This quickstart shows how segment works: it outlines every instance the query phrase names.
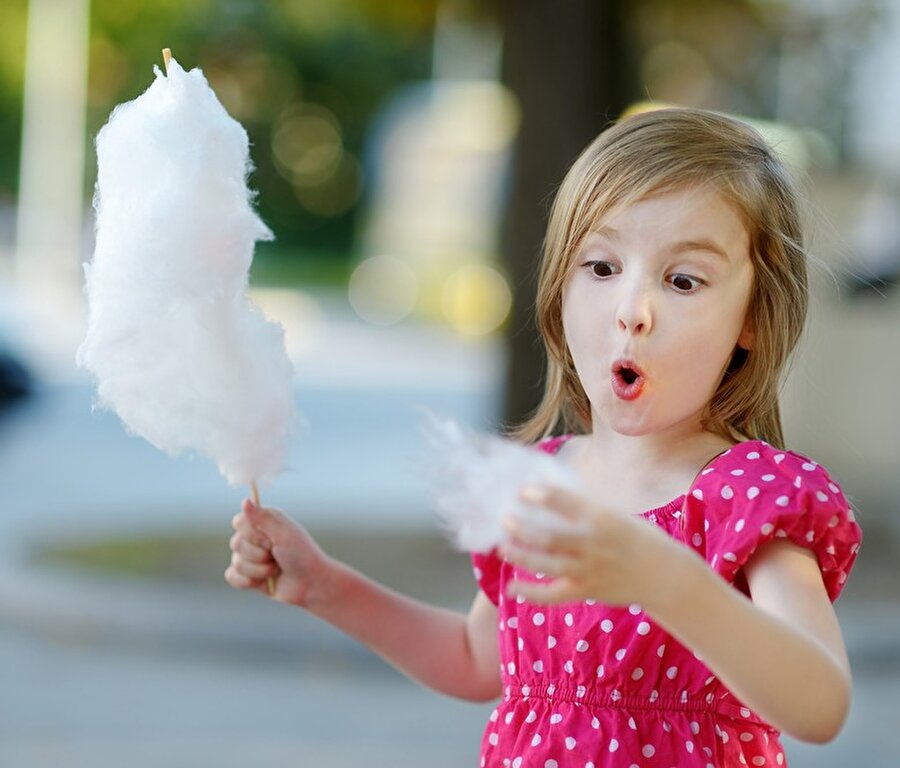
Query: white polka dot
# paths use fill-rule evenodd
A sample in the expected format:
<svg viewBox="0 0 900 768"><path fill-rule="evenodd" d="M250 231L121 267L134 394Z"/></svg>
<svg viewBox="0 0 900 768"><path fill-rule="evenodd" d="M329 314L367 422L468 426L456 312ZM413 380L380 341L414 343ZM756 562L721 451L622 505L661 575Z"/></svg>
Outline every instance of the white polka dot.
<svg viewBox="0 0 900 768"><path fill-rule="evenodd" d="M783 453L779 453L774 456L773 459L777 465L778 464L779 464L784 460L785 456Z"/></svg>
<svg viewBox="0 0 900 768"><path fill-rule="evenodd" d="M600 622L600 627L602 631L606 633L610 633L614 627L613 623L610 619L605 619Z"/></svg>
<svg viewBox="0 0 900 768"><path fill-rule="evenodd" d="M512 768L521 768L523 762L523 758L520 756L514 759L512 763Z"/></svg>
<svg viewBox="0 0 900 768"><path fill-rule="evenodd" d="M829 482L828 485L829 489L835 494L839 493L839 487L835 484L833 482Z"/></svg>
<svg viewBox="0 0 900 768"><path fill-rule="evenodd" d="M755 460L760 458L760 454L756 451L752 451L747 454L747 459L751 460Z"/></svg>
<svg viewBox="0 0 900 768"><path fill-rule="evenodd" d="M596 730L598 730L600 726L600 723L598 718L597 717L593 717L591 724L592 728Z"/></svg>
<svg viewBox="0 0 900 768"><path fill-rule="evenodd" d="M586 694L586 687L583 685L579 685L576 690L576 697L579 698L583 698Z"/></svg>
<svg viewBox="0 0 900 768"><path fill-rule="evenodd" d="M549 759L544 763L544 768L558 768L558 762L554 759ZM536 735L532 741L532 745L535 746L540 742L540 736Z"/></svg>
<svg viewBox="0 0 900 768"><path fill-rule="evenodd" d="M754 766L763 766L767 763L765 757L761 756L753 757L751 761Z"/></svg>
<svg viewBox="0 0 900 768"><path fill-rule="evenodd" d="M555 647L557 643L557 639L553 635L549 635L547 639L547 643L548 649L551 649Z"/></svg>
<svg viewBox="0 0 900 768"><path fill-rule="evenodd" d="M539 674L543 672L543 662L540 660L538 660L533 663L533 668L535 672Z"/></svg>
<svg viewBox="0 0 900 768"><path fill-rule="evenodd" d="M525 722L529 724L533 722L537 719L537 715L535 711L531 709L525 718Z"/></svg>
<svg viewBox="0 0 900 768"><path fill-rule="evenodd" d="M746 732L742 732L739 737L742 742L748 742L753 740L753 734Z"/></svg>
<svg viewBox="0 0 900 768"><path fill-rule="evenodd" d="M637 726L635 721L633 717L629 717L628 724L629 728L632 730L637 730Z"/></svg>
<svg viewBox="0 0 900 768"><path fill-rule="evenodd" d="M696 489L692 490L692 496L693 496L697 499L702 501L703 499L703 493L701 489Z"/></svg>
<svg viewBox="0 0 900 768"><path fill-rule="evenodd" d="M782 495L777 498L775 504L781 507L786 507L789 503L790 500L788 496Z"/></svg>
<svg viewBox="0 0 900 768"><path fill-rule="evenodd" d="M473 568L475 579L479 581L483 578L483 573L481 569L476 566Z"/></svg>
<svg viewBox="0 0 900 768"><path fill-rule="evenodd" d="M499 738L497 733L491 733L489 736L488 740L489 742L492 746L496 746L498 744Z"/></svg>
<svg viewBox="0 0 900 768"><path fill-rule="evenodd" d="M662 658L665 652L666 646L665 644L661 644L658 648L657 650L657 654L659 658Z"/></svg>
<svg viewBox="0 0 900 768"><path fill-rule="evenodd" d="M621 692L617 689L613 689L610 695L612 701L617 701L621 700L622 696Z"/></svg>
<svg viewBox="0 0 900 768"><path fill-rule="evenodd" d="M619 743L617 739L614 738L610 740L609 747L609 752L616 752L619 747Z"/></svg>
<svg viewBox="0 0 900 768"><path fill-rule="evenodd" d="M795 479L793 484L796 488L800 488L802 485L802 478L798 475Z"/></svg>
<svg viewBox="0 0 900 768"><path fill-rule="evenodd" d="M597 601L595 600L597 599L589 598L584 601L585 605L589 607L595 605Z"/></svg>
<svg viewBox="0 0 900 768"><path fill-rule="evenodd" d="M740 707L740 713L742 717L747 718L751 717L751 712L748 708L744 707Z"/></svg>
<svg viewBox="0 0 900 768"><path fill-rule="evenodd" d="M555 685L552 683L547 687L546 692L548 697L552 697L555 691Z"/></svg>
<svg viewBox="0 0 900 768"><path fill-rule="evenodd" d="M648 634L650 630L650 625L647 621L643 621L638 624L637 630L636 630L638 634L643 636Z"/></svg>
<svg viewBox="0 0 900 768"><path fill-rule="evenodd" d="M573 663L571 659L564 664L564 669L567 673L572 674L574 673Z"/></svg>
<svg viewBox="0 0 900 768"><path fill-rule="evenodd" d="M732 562L736 562L737 558L735 554L731 552L726 552L723 556L724 560Z"/></svg>
<svg viewBox="0 0 900 768"><path fill-rule="evenodd" d="M572 737L567 737L565 741L566 748L571 751L576 745L576 739Z"/></svg>
<svg viewBox="0 0 900 768"><path fill-rule="evenodd" d="M835 515L829 520L828 525L830 527L834 527L838 525L839 521L839 515Z"/></svg>
<svg viewBox="0 0 900 768"><path fill-rule="evenodd" d="M563 718L561 714L557 713L554 713L550 718L550 723L553 724L557 724L562 721Z"/></svg>
<svg viewBox="0 0 900 768"><path fill-rule="evenodd" d="M669 723L669 722L664 720L662 723L663 730L667 733L671 732L672 728L672 727Z"/></svg>
<svg viewBox="0 0 900 768"><path fill-rule="evenodd" d="M521 691L522 695L526 698L530 695L531 688L527 685L525 685L521 687Z"/></svg>
<svg viewBox="0 0 900 768"><path fill-rule="evenodd" d="M686 749L689 754L693 753L694 747L694 745L692 741L689 740L685 742L685 747Z"/></svg>
<svg viewBox="0 0 900 768"><path fill-rule="evenodd" d="M572 613L566 613L564 619L566 625L572 628L574 621Z"/></svg>
<svg viewBox="0 0 900 768"><path fill-rule="evenodd" d="M642 609L640 605L636 604L630 604L628 610L633 615L637 615L641 613Z"/></svg>
<svg viewBox="0 0 900 768"><path fill-rule="evenodd" d="M766 523L761 526L761 533L766 536L772 533L774 529L774 525L770 523Z"/></svg>
<svg viewBox="0 0 900 768"><path fill-rule="evenodd" d="M624 648L620 648L622 649L617 650L615 654L616 660L621 661L624 657L626 653L626 649Z"/></svg>
<svg viewBox="0 0 900 768"><path fill-rule="evenodd" d="M516 666L514 662L509 662L507 665L507 670L510 675L514 675L516 671Z"/></svg>
<svg viewBox="0 0 900 768"><path fill-rule="evenodd" d="M691 721L690 723L690 727L692 734L696 736L699 732L700 728L699 723L695 721Z"/></svg>
<svg viewBox="0 0 900 768"><path fill-rule="evenodd" d="M659 697L659 691L654 689L651 693L649 697L649 701L653 702L657 701Z"/></svg>
<svg viewBox="0 0 900 768"><path fill-rule="evenodd" d="M815 463L806 462L801 465L801 466L803 470L808 471L813 471L816 467Z"/></svg>
<svg viewBox="0 0 900 768"><path fill-rule="evenodd" d="M505 715L504 720L506 725L509 725L512 721L514 717L514 713L513 712L509 712Z"/></svg>
<svg viewBox="0 0 900 768"><path fill-rule="evenodd" d="M700 533L696 532L692 536L692 542L695 547L699 547L702 545L703 539Z"/></svg>
<svg viewBox="0 0 900 768"><path fill-rule="evenodd" d="M678 670L678 666L670 666L666 671L666 675L671 681L677 676Z"/></svg>
<svg viewBox="0 0 900 768"><path fill-rule="evenodd" d="M605 665L601 664L597 667L597 677L603 677L604 673L604 666Z"/></svg>
<svg viewBox="0 0 900 768"><path fill-rule="evenodd" d="M745 524L745 520L744 519L739 519L735 524L734 529L737 533L743 530Z"/></svg>
<svg viewBox="0 0 900 768"><path fill-rule="evenodd" d="M655 753L655 748L652 744L647 744L642 747L641 753L647 758L651 758Z"/></svg>
<svg viewBox="0 0 900 768"><path fill-rule="evenodd" d="M784 761L784 757L782 752L778 752L776 756L776 761L778 765L782 765Z"/></svg>
<svg viewBox="0 0 900 768"><path fill-rule="evenodd" d="M722 487L720 493L722 498L728 500L732 498L734 494L733 490L728 484Z"/></svg>
<svg viewBox="0 0 900 768"><path fill-rule="evenodd" d="M734 469L729 473L733 476L741 476L745 473L743 469Z"/></svg>
<svg viewBox="0 0 900 768"><path fill-rule="evenodd" d="M701 475L707 475L714 471L714 468L706 468L708 469L704 469L701 473Z"/></svg>
<svg viewBox="0 0 900 768"><path fill-rule="evenodd" d="M532 618L533 623L537 626L542 626L545 620L545 615L540 612L534 614Z"/></svg>
<svg viewBox="0 0 900 768"><path fill-rule="evenodd" d="M541 742L542 738L539 734L535 734L531 741L531 745L534 747L538 746ZM555 768L556 764L557 766L556 761L547 761L546 765L545 763L546 768ZM550 765L552 762L552 766Z"/></svg>
<svg viewBox="0 0 900 768"><path fill-rule="evenodd" d="M770 482L774 480L776 475L772 474L766 474L761 476L761 479L766 482Z"/></svg>
<svg viewBox="0 0 900 768"><path fill-rule="evenodd" d="M499 711L496 709L494 709L491 714L489 718L490 722L495 722L498 720L499 716Z"/></svg>
<svg viewBox="0 0 900 768"><path fill-rule="evenodd" d="M639 680L643 677L644 673L643 669L639 667L632 672L631 678L636 681Z"/></svg>
<svg viewBox="0 0 900 768"><path fill-rule="evenodd" d="M824 502L828 502L829 498L827 494L820 490L816 492L816 497L819 501Z"/></svg>
<svg viewBox="0 0 900 768"><path fill-rule="evenodd" d="M519 651L523 651L524 649L524 640L525 639L520 636L517 641L517 646Z"/></svg>
<svg viewBox="0 0 900 768"><path fill-rule="evenodd" d="M518 621L517 617L510 617L507 622L507 626L512 629L513 629L517 628L518 622Z"/></svg>
<svg viewBox="0 0 900 768"><path fill-rule="evenodd" d="M577 642L576 647L576 652L582 653L588 650L589 646L588 642L582 639Z"/></svg>
<svg viewBox="0 0 900 768"><path fill-rule="evenodd" d="M589 761L585 764L585 768L595 768L595 767L594 763Z"/></svg>
<svg viewBox="0 0 900 768"><path fill-rule="evenodd" d="M751 486L746 492L747 498L752 500L758 496L759 492L759 488L755 486Z"/></svg>

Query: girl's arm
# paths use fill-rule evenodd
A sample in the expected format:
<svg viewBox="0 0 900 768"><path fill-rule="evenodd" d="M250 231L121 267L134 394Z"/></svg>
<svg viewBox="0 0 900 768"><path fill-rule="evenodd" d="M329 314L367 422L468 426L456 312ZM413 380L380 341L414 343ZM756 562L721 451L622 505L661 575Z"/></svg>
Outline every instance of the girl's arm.
<svg viewBox="0 0 900 768"><path fill-rule="evenodd" d="M508 591L536 603L559 603L591 597L614 605L637 603L662 626L698 656L740 700L775 727L798 739L816 742L830 741L839 732L849 709L851 678L844 643L814 555L781 539L762 546L745 566L752 602L716 574L696 553L672 539L656 526L641 519L606 513L580 496L554 488L539 492L525 491L524 499L558 513L562 521L551 529L520 520L509 522L511 542L502 553L518 566L554 577L551 583L512 582Z"/></svg>
<svg viewBox="0 0 900 768"><path fill-rule="evenodd" d="M268 593L268 579L275 578L273 599L302 607L361 642L406 675L431 688L459 698L484 701L500 696L500 686L496 607L479 591L467 615L408 598L372 581L350 567L327 556L304 529L276 510L259 508L245 500L242 512L232 521L236 532L231 541L232 561L224 577L232 587Z"/></svg>
<svg viewBox="0 0 900 768"><path fill-rule="evenodd" d="M752 602L709 569L704 561L683 547L686 557L672 558L668 577L661 580L656 595L641 603L645 610L683 644L692 649L735 695L772 725L800 740L822 743L832 740L841 729L849 710L852 685L849 663L837 619L826 592L814 554L786 541L773 541L761 547L744 568L752 596Z"/></svg>

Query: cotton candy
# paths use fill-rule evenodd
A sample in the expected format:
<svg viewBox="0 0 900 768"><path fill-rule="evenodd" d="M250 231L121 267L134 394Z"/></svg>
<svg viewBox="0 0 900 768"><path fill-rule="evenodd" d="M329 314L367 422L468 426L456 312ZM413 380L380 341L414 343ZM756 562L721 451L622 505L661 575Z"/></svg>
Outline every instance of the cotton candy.
<svg viewBox="0 0 900 768"><path fill-rule="evenodd" d="M428 461L428 474L435 497L435 507L442 525L458 548L464 551L487 553L507 539L502 523L507 516L538 518L543 525L550 528L557 522L550 512L521 501L520 494L522 487L552 485L575 491L581 490L581 484L574 471L557 457L506 438L466 430L453 420L428 414L425 431L433 452Z"/></svg>
<svg viewBox="0 0 900 768"><path fill-rule="evenodd" d="M155 67L156 80L139 98L116 107L97 137L98 178L94 202L96 213L96 249L85 273L89 313L87 334L76 355L77 364L91 372L97 384L97 406L117 412L127 429L173 456L191 450L211 458L231 485L269 480L282 469L289 433L297 419L292 393L293 370L285 349L283 327L269 321L245 295L255 242L273 237L254 211L246 180L252 169L247 133L225 111L198 68L187 73L172 59L166 76Z"/></svg>

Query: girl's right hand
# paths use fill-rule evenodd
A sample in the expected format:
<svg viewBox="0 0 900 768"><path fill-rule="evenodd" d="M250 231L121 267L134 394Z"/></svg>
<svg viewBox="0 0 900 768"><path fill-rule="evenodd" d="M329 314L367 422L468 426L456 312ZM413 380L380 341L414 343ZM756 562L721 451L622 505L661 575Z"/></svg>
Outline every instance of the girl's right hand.
<svg viewBox="0 0 900 768"><path fill-rule="evenodd" d="M249 499L243 502L241 512L233 518L232 524L235 532L230 541L232 554L231 563L225 573L225 581L234 588L257 590L279 601L306 607L327 599L325 595L331 562L306 530L276 509L256 507ZM274 591L269 590L269 579L274 580Z"/></svg>

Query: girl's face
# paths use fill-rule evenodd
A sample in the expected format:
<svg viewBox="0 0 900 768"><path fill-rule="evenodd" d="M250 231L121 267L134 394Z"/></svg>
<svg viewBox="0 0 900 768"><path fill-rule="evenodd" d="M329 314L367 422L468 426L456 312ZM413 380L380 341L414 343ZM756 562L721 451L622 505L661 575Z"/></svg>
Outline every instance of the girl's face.
<svg viewBox="0 0 900 768"><path fill-rule="evenodd" d="M564 332L580 381L591 403L594 431L603 425L616 433L633 436L661 433L668 430L688 433L700 429L700 417L716 391L736 346L752 347L752 336L746 318L754 275L749 252L749 235L736 209L713 189L689 188L646 198L610 214L595 226L577 253L563 289L562 314Z"/></svg>

